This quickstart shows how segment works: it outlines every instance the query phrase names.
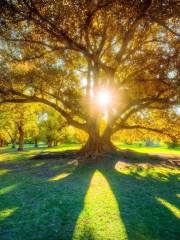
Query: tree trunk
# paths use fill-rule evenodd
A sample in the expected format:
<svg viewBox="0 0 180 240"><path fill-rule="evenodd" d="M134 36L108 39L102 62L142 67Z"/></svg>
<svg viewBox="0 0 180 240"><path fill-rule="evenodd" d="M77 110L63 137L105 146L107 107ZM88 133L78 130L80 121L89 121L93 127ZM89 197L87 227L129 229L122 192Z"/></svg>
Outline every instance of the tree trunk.
<svg viewBox="0 0 180 240"><path fill-rule="evenodd" d="M11 145L12 143L12 148L15 149L16 147L16 138L14 138L13 140L12 138Z"/></svg>
<svg viewBox="0 0 180 240"><path fill-rule="evenodd" d="M52 147L52 140L50 139L46 140L48 141L48 147Z"/></svg>
<svg viewBox="0 0 180 240"><path fill-rule="evenodd" d="M178 143L176 139L172 139L174 140L172 142L168 144L168 148L173 148L171 149L178 147Z"/></svg>
<svg viewBox="0 0 180 240"><path fill-rule="evenodd" d="M34 143L34 147L37 148L38 146L38 140L39 139L35 138Z"/></svg>
<svg viewBox="0 0 180 240"><path fill-rule="evenodd" d="M116 149L115 148L110 140L111 139L106 138L106 139L101 137L97 138L91 137L89 137L88 141L82 150L86 152L90 155L97 155L112 151L112 150Z"/></svg>
<svg viewBox="0 0 180 240"><path fill-rule="evenodd" d="M3 147L4 145L4 141L1 137L0 142L0 147Z"/></svg>
<svg viewBox="0 0 180 240"><path fill-rule="evenodd" d="M18 151L23 151L24 149L24 133L23 126L21 125L18 126L19 138L19 144Z"/></svg>
<svg viewBox="0 0 180 240"><path fill-rule="evenodd" d="M90 129L92 130L89 133L89 138L87 142L84 147L80 150L80 153L84 156L82 160L83 160L84 163L88 163L96 161L98 161L99 157L106 153L108 153L116 150L115 146L112 144L111 139L111 134L109 130L110 129L106 129L102 136L98 135L100 134L94 129Z"/></svg>

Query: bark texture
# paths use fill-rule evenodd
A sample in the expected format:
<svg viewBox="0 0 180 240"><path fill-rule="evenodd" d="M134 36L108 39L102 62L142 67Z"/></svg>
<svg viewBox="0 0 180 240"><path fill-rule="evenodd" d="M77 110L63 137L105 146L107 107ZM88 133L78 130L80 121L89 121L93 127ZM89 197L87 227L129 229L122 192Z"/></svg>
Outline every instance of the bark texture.
<svg viewBox="0 0 180 240"><path fill-rule="evenodd" d="M82 161L85 163L96 162L100 160L103 155L103 154L111 152L116 151L116 148L111 141L111 131L110 133L109 129L106 129L102 135L100 135L98 130L95 126L89 130L89 138L87 142L84 147L80 150L80 154L82 155Z"/></svg>

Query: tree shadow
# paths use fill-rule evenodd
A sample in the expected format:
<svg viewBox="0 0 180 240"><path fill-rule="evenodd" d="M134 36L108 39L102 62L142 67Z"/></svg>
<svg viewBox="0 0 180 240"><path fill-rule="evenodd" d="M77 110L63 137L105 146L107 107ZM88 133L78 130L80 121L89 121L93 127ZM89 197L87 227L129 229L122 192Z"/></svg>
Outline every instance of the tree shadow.
<svg viewBox="0 0 180 240"><path fill-rule="evenodd" d="M50 239L59 240L64 239L68 240L73 239L74 234L78 220L84 208L86 194L89 190L92 177L97 169L106 179L118 204L119 213L127 233L127 239L138 240L145 239L150 240L179 239L178 234L178 225L177 218L171 209L167 207L167 202L177 208L180 200L175 196L179 188L177 181L177 175L169 173L155 173L151 172L152 166L159 166L160 159L156 160L147 154L138 154L135 159L134 152L132 156L113 154L107 155L102 162L84 168L76 166L76 159L72 158L53 159L27 160L18 164L0 163L0 168L6 169L4 174L0 176L0 216L5 216L0 219L0 239L4 240L29 239ZM97 239L92 230L85 227L81 239ZM118 165L119 161L128 164L119 169L115 169ZM124 239L119 236L119 238L114 238L108 235L106 239ZM86 221L82 224L86 225Z"/></svg>
<svg viewBox="0 0 180 240"><path fill-rule="evenodd" d="M94 169L90 167L85 169L77 168L74 164L72 160L64 160L40 160L42 161L29 160L24 163L15 166L12 164L1 165L0 168L3 166L7 172L0 176L0 199L0 239L29 239L72 239L72 236L77 219L84 205L84 200Z"/></svg>
<svg viewBox="0 0 180 240"><path fill-rule="evenodd" d="M158 161L152 162L153 159L148 157L148 154L141 154L146 157L145 159L138 156L136 160L131 158L125 159L127 164L136 163L135 165L120 166L120 169L116 168L118 165L119 158L117 158L105 165L104 164L100 165L98 169L108 181L118 203L120 214L125 226L127 235L129 240L137 240L141 239L152 240L156 239L159 240L179 239L180 235L179 228L180 230L180 225L178 219L180 216L175 212L180 206L180 200L176 195L180 188L178 184L178 173L171 173L170 168L168 172L165 165L163 167L159 165L161 158L158 158ZM161 172L157 169L161 167Z"/></svg>
<svg viewBox="0 0 180 240"><path fill-rule="evenodd" d="M32 151L41 151L50 149L46 146L41 146L37 147L25 147L23 151L20 151L20 153ZM0 148L0 154L4 154L9 153L7 154L12 153L18 153L19 151L18 152L18 147L14 148L6 147L2 147L4 148Z"/></svg>

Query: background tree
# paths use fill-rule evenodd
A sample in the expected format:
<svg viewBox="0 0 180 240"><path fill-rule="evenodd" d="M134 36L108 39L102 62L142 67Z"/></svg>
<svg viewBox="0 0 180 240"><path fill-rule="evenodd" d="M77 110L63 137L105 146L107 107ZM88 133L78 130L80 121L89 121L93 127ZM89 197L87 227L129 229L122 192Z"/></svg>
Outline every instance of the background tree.
<svg viewBox="0 0 180 240"><path fill-rule="evenodd" d="M38 129L37 123L36 106L35 106L31 104L4 104L6 105L1 105L1 115L0 113L1 118L0 121L2 125L1 124L2 131L3 129L11 140L12 146L13 147L15 147L16 141L18 137L18 150L21 151L24 149L24 143L25 137L28 138L33 135L33 137L37 135ZM6 139L8 140L7 136Z"/></svg>
<svg viewBox="0 0 180 240"><path fill-rule="evenodd" d="M114 148L111 142L112 133L123 130L133 130L137 129L166 135L172 138L173 132L169 134L166 127L155 123L161 118L166 118L165 109L172 109L179 104L179 92L180 87L178 69L178 41L180 35L178 29L179 17L179 2L170 0L156 1L147 0L127 1L95 0L89 1L57 1L49 0L45 1L41 0L1 0L0 30L1 40L1 54L6 64L1 63L3 71L0 82L1 102L16 102L20 103L39 102L49 105L59 112L69 124L87 132L89 136L87 143L81 151L90 156L113 150ZM102 134L100 130L101 119L106 118L106 125ZM154 115L154 110L158 110L159 115ZM155 121L148 121L152 116ZM81 81L86 77L85 84Z"/></svg>
<svg viewBox="0 0 180 240"><path fill-rule="evenodd" d="M12 121L12 118L10 109L9 109L7 104L5 104L0 106L0 128L1 136L3 136L3 142L11 143L12 144L12 148L14 148L16 147L17 133L17 129L16 125L14 121Z"/></svg>
<svg viewBox="0 0 180 240"><path fill-rule="evenodd" d="M45 142L47 143L48 147L57 146L61 138L61 131L65 126L66 122L62 119L61 115L52 109L46 109L46 112L42 112L39 117L40 117L40 121L39 124L41 139Z"/></svg>
<svg viewBox="0 0 180 240"><path fill-rule="evenodd" d="M60 133L60 142L63 143L79 143L84 145L87 141L88 137L87 133L79 129L75 128L71 126L67 126L65 127L64 127Z"/></svg>

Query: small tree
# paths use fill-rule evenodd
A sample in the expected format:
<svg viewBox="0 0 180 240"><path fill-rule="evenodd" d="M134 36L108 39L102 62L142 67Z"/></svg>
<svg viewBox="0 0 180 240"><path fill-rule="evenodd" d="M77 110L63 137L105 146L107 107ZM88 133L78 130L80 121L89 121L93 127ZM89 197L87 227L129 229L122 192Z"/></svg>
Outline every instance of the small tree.
<svg viewBox="0 0 180 240"><path fill-rule="evenodd" d="M0 106L0 132L1 138L3 141L2 140L0 141L4 143L5 141L7 142L11 142L12 146L12 148L15 148L16 146L17 134L17 130L16 125L14 121L12 121L13 117L10 113L11 112L9 108L8 108L6 104Z"/></svg>
<svg viewBox="0 0 180 240"><path fill-rule="evenodd" d="M42 112L40 118L39 125L41 138L47 142L48 147L52 147L53 143L56 147L60 139L61 130L65 127L65 122L61 116L55 111L51 109L47 109L46 112Z"/></svg>
<svg viewBox="0 0 180 240"><path fill-rule="evenodd" d="M20 104L8 104L4 105L1 105L1 120L2 124L3 122L2 128L4 132L5 130L11 140L12 146L13 147L15 147L16 139L18 136L18 150L21 151L24 149L24 141L26 136L33 135L37 135L38 129L37 122L36 107L31 104L25 105L27 104L18 105Z"/></svg>

